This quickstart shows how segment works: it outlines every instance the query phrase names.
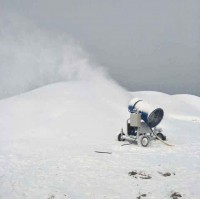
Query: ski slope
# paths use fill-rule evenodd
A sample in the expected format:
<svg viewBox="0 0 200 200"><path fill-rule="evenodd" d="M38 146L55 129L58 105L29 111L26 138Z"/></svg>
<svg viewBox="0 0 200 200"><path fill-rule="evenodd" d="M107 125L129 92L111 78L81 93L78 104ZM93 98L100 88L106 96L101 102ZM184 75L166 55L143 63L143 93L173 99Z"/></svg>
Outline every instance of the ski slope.
<svg viewBox="0 0 200 200"><path fill-rule="evenodd" d="M182 198L200 198L200 133L200 97L188 95L168 95L163 93L146 91L129 93L118 87L113 83L102 83L86 81L69 81L49 85L23 94L0 101L0 198L135 198L145 193L147 198L169 198L174 191L181 194ZM150 147L144 148L133 145L120 146L128 142L117 142L116 137L122 127L126 128L126 120L129 116L127 109L128 102L133 96L141 98L152 104L159 105L165 110L165 116L160 125L163 129L169 143L175 144L175 147L168 147L157 141L153 141ZM140 171L151 176L151 179L142 179L138 176L132 177L128 173L135 170ZM101 154L94 151L105 151L112 152L112 154ZM165 177L159 173L171 172L171 176Z"/></svg>

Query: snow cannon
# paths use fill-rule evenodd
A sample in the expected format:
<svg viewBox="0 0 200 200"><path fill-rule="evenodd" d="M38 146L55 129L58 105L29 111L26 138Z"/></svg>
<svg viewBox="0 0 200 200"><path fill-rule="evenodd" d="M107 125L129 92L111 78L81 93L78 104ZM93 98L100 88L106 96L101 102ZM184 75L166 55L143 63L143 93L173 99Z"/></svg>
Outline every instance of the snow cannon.
<svg viewBox="0 0 200 200"><path fill-rule="evenodd" d="M128 106L128 109L130 113L130 117L128 118L126 123L127 127L126 129L127 131L125 134L122 127L121 131L117 137L118 141L127 141L131 143L135 143L139 145L140 146L147 147L152 140L157 139L163 142L163 144L165 139L166 141L166 137L162 132L162 128L155 127L162 121L164 114L164 112L162 108L158 108L151 105L142 100L137 98L133 98L130 102Z"/></svg>
<svg viewBox="0 0 200 200"><path fill-rule="evenodd" d="M164 114L164 112L162 108L158 108L153 106L142 100L138 98L133 98L130 102L128 106L128 109L130 113L134 113L136 110L140 112L138 113L141 113L141 119L151 128L152 128L156 126L162 121Z"/></svg>

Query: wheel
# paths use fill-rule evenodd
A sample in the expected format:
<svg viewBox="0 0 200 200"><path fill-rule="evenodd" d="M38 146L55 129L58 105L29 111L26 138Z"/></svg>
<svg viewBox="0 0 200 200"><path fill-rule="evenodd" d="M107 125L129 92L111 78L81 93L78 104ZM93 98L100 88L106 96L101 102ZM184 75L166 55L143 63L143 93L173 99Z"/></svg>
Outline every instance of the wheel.
<svg viewBox="0 0 200 200"><path fill-rule="evenodd" d="M165 141L166 140L166 136L165 136L161 133L157 133L157 135L155 135L161 139L161 140Z"/></svg>
<svg viewBox="0 0 200 200"><path fill-rule="evenodd" d="M124 139L120 138L123 136L121 135L126 135L123 133L119 133L117 138L119 142L120 141L125 141L125 139Z"/></svg>
<svg viewBox="0 0 200 200"><path fill-rule="evenodd" d="M150 137L145 135L143 135L139 137L138 140L138 144L143 147L147 147L148 146L150 141Z"/></svg>

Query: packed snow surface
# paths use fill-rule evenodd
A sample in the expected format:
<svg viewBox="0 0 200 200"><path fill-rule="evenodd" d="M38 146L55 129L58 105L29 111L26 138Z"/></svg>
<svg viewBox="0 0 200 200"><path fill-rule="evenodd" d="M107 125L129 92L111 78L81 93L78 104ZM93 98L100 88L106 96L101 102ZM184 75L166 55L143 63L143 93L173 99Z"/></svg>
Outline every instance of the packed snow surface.
<svg viewBox="0 0 200 200"><path fill-rule="evenodd" d="M72 81L49 85L17 96L0 101L0 198L135 198L145 193L147 198L169 198L173 192L179 192L183 198L200 198L200 123L200 97L188 95L171 95L155 92L135 92L129 93L115 88L115 84L100 84L92 82L78 81ZM153 141L149 147L145 148L134 145L122 145L128 142L117 142L117 135L122 127L126 130L126 121L129 116L127 108L128 103L133 96L144 99L149 103L163 108L165 112L164 118L160 125L167 137L167 142L176 145L172 147L166 146L158 141ZM130 176L129 172L137 170L149 175L151 179L142 179L138 176ZM112 154L97 153L94 151L102 151L111 152ZM171 176L162 176L168 172Z"/></svg>

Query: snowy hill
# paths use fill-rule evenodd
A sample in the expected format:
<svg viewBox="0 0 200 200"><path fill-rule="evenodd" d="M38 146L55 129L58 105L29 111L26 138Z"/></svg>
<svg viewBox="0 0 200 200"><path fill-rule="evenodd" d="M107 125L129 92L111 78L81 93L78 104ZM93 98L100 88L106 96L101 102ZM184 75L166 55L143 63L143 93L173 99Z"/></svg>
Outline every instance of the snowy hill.
<svg viewBox="0 0 200 200"><path fill-rule="evenodd" d="M129 93L119 88L113 83L103 83L84 81L73 81L49 85L17 96L0 101L0 198L135 198L143 194L148 198L169 198L174 191L181 194L183 198L200 198L200 193L200 167L200 97L188 95L171 95L155 92L135 92ZM165 110L165 116L161 124L169 142L176 145L170 148L157 141L153 141L150 147L144 148L133 145L120 146L128 142L117 142L116 137L122 127L126 127L126 120L129 116L127 109L127 105L132 96L136 96L156 105L160 105ZM139 177L131 177L128 173L135 170L142 171L152 178L143 180ZM112 154L99 154L94 151L105 151L112 152ZM166 177L161 174L167 172L172 175Z"/></svg>

